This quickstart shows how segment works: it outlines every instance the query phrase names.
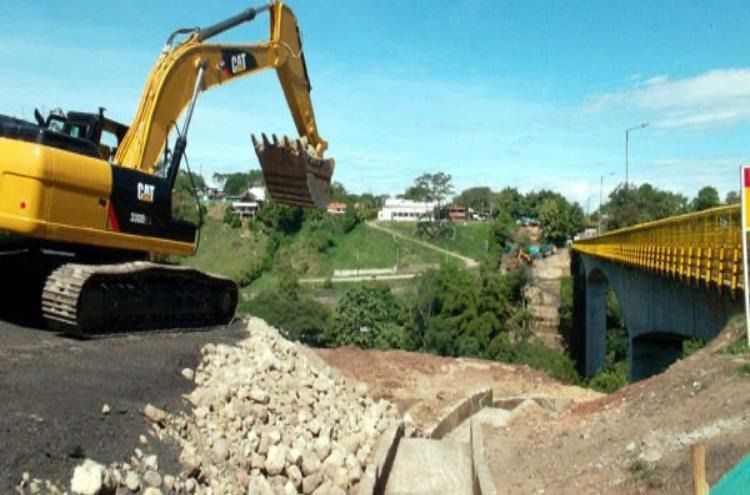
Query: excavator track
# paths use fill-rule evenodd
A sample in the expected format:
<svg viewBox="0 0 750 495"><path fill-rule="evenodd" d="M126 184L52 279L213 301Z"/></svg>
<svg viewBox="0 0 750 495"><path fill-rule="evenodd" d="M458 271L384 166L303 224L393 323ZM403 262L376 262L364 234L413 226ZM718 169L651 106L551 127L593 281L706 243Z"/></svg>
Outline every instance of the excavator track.
<svg viewBox="0 0 750 495"><path fill-rule="evenodd" d="M238 300L237 285L229 279L201 272L189 267L165 265L142 261L102 265L70 263L61 266L52 272L46 280L42 294L42 315L50 327L74 335L84 337L114 333L176 328L192 328L226 324L233 318Z"/></svg>

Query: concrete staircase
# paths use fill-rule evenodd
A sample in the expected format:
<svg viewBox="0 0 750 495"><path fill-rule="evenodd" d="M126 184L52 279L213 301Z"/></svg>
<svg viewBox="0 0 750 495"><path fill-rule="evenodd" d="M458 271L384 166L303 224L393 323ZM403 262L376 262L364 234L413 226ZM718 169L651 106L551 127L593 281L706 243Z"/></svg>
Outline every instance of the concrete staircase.
<svg viewBox="0 0 750 495"><path fill-rule="evenodd" d="M564 249L551 256L535 261L531 271L531 280L524 291L527 303L527 308L533 317L532 331L534 335L548 346L562 350L563 345L561 336L559 332L560 320L559 312L560 300L560 279L569 273L570 260L568 251Z"/></svg>
<svg viewBox="0 0 750 495"><path fill-rule="evenodd" d="M415 438L404 438L400 442L393 467L384 490L386 495L438 495L444 494L473 495L473 473L471 451L469 442Z"/></svg>

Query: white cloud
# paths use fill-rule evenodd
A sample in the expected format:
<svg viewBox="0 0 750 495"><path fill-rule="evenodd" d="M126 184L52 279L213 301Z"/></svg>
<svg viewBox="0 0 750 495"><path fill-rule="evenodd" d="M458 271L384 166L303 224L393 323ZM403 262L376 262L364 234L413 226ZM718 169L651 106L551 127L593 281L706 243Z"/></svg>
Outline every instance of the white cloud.
<svg viewBox="0 0 750 495"><path fill-rule="evenodd" d="M635 109L650 114L653 125L666 128L705 128L750 121L750 68L732 68L711 70L693 77L678 79L669 79L665 74L651 77L631 90L600 94L591 98L587 105L588 110L609 110L613 108Z"/></svg>

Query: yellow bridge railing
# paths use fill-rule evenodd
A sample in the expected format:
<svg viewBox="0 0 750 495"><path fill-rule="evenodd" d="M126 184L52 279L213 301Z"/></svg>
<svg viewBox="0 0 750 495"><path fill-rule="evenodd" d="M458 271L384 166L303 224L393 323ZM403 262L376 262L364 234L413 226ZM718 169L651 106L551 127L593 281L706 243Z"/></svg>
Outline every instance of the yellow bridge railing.
<svg viewBox="0 0 750 495"><path fill-rule="evenodd" d="M742 270L742 236L740 205L733 205L672 217L617 230L595 237L574 242L572 248L578 252L646 270L691 284L732 291L742 290L743 283Z"/></svg>

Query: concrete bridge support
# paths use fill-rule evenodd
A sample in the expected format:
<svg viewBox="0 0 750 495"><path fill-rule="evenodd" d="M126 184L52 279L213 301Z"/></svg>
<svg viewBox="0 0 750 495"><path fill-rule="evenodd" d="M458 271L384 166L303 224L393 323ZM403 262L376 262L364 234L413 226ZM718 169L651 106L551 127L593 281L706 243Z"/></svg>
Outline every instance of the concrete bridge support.
<svg viewBox="0 0 750 495"><path fill-rule="evenodd" d="M731 315L742 311L742 301L703 287L694 287L679 281L659 276L649 272L574 252L571 261L574 280L574 324L571 347L581 372L590 377L602 369L605 361L606 343L606 288L611 287L619 301L629 338L629 365L631 381L639 380L662 371L680 357L683 340L691 338L710 340L723 328Z"/></svg>

